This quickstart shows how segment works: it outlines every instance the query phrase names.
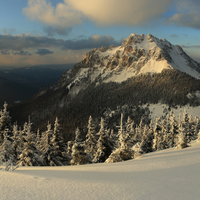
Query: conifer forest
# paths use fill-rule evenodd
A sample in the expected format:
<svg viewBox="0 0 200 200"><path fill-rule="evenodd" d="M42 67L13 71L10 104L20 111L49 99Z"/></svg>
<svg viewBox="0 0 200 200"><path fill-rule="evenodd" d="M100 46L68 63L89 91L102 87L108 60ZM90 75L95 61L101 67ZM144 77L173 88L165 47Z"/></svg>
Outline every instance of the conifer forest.
<svg viewBox="0 0 200 200"><path fill-rule="evenodd" d="M189 115L186 111L177 119L172 111L170 113L161 118L156 118L157 121L146 124L141 120L139 124L135 124L133 120L129 117L125 119L123 113L121 116L120 123L113 129L109 128L103 118L100 119L100 123L96 124L91 115L89 118L87 125L87 130L85 133L77 127L74 140L70 141L64 141L63 134L58 118L56 118L54 124L48 123L46 131L41 132L38 128L37 132L32 132L32 123L30 119L24 123L23 127L19 127L17 123L11 124L11 119L7 107L7 103L4 103L2 110L0 112L0 164L6 164L7 170L11 168L22 166L53 166L76 165L95 163L103 163L118 162L133 159L146 153L171 148L175 148L180 149L188 147L190 142L197 139L200 140L200 122L199 118Z"/></svg>

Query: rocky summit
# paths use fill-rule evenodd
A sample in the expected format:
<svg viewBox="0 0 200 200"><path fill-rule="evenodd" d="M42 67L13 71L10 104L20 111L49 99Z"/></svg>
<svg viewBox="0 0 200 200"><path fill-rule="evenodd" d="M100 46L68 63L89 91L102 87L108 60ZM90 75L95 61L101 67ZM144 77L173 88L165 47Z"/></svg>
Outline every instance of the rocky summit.
<svg viewBox="0 0 200 200"><path fill-rule="evenodd" d="M87 53L84 59L79 63L74 66L73 69L68 71L64 73L58 84L58 88L64 86L71 90L71 93L76 94L82 89L88 86L88 84L93 83L97 85L102 82L116 82L120 83L134 76L147 73L161 73L163 69L173 69L178 70L187 74L197 79L200 79L200 65L186 54L181 47L177 45L173 45L165 39L159 39L149 34L147 35L131 34L128 38L123 41L121 46L116 46L112 45L108 47L102 47L98 49L95 49Z"/></svg>

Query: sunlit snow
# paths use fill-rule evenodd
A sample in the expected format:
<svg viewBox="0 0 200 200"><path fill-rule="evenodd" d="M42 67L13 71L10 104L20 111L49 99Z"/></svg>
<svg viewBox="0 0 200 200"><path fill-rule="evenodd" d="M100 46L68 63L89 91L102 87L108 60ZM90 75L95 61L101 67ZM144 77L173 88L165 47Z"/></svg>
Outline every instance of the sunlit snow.
<svg viewBox="0 0 200 200"><path fill-rule="evenodd" d="M99 164L91 164L79 166L51 167L21 167L13 172L8 172L0 169L0 181L1 185L0 190L1 195L0 200L6 200L10 199L15 200L29 200L60 199L86 200L91 199L136 200L178 200L176 199L186 200L190 199L194 200L198 200L200 195L199 184L200 186L200 176L199 172L200 166L200 143L196 142L192 142L191 147L182 150L168 149L147 154L146 154L139 158L119 163L111 163L107 164L103 163Z"/></svg>

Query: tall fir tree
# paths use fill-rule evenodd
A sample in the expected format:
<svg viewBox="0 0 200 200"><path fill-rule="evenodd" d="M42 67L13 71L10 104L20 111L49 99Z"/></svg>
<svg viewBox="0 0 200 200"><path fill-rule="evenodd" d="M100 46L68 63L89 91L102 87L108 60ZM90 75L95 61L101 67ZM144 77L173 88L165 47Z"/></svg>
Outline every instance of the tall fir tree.
<svg viewBox="0 0 200 200"><path fill-rule="evenodd" d="M96 145L97 141L95 136L96 134L95 129L95 125L93 121L91 116L90 115L88 122L88 131L87 133L85 142L84 142L87 148L88 153L90 153L94 158L97 148L96 150ZM100 130L101 132L101 127Z"/></svg>
<svg viewBox="0 0 200 200"><path fill-rule="evenodd" d="M3 108L0 112L0 144L2 144L4 139L4 133L5 129L6 131L8 135L8 136L12 136L12 130L11 121L11 117L9 115L9 111L8 113L7 108L8 104L5 102L3 106Z"/></svg>
<svg viewBox="0 0 200 200"><path fill-rule="evenodd" d="M99 138L97 142L97 150L94 157L93 162L97 163L104 162L108 158L111 153L113 149L108 132L109 130L106 129L104 120L105 119L101 118L100 129L98 134L99 136Z"/></svg>

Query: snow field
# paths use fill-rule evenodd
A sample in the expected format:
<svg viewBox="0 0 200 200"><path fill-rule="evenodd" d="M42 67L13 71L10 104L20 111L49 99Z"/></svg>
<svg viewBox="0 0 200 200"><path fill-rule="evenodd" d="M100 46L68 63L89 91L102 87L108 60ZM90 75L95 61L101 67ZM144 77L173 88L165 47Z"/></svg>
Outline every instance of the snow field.
<svg viewBox="0 0 200 200"><path fill-rule="evenodd" d="M184 109L188 114L189 115L193 115L191 116L200 118L200 106L192 107L188 105L184 105L186 106L177 106L177 108L175 108L171 107L171 109L175 115L176 119L179 119L179 114L182 118L182 116L184 112ZM151 119L152 119L154 123L156 119L156 118L165 115L164 110L168 108L169 107L165 104L157 103L159 104L149 104L149 106L148 107L151 113ZM145 107L148 105L146 104L144 105L142 106ZM168 112L170 112L169 110Z"/></svg>
<svg viewBox="0 0 200 200"><path fill-rule="evenodd" d="M141 157L136 159L118 163L114 163L104 164L106 163L76 166L54 167L19 167L15 172L0 171L1 183L0 191L1 195L0 199L3 200L13 199L11 200L53 199L84 199L113 199L150 200L177 200L179 199L184 200L188 199L199 200L200 192L199 188L200 182L200 176L199 172L200 164L200 143L196 142L192 142L191 147L181 150L177 150L173 148L146 154Z"/></svg>

